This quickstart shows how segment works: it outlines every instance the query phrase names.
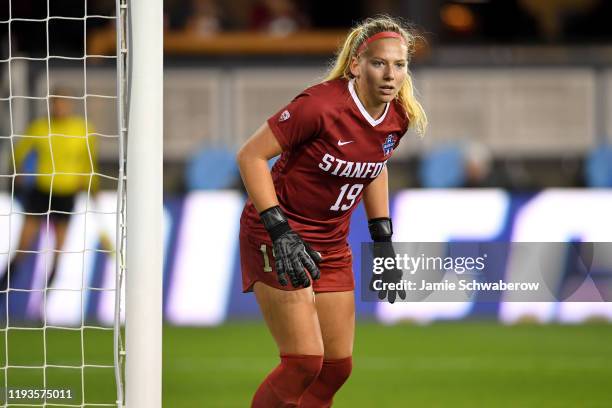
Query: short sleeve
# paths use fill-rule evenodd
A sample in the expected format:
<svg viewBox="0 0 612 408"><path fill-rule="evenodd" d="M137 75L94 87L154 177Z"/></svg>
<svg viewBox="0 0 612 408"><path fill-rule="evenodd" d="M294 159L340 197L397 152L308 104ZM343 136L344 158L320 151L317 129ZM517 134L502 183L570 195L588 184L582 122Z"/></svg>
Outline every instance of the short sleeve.
<svg viewBox="0 0 612 408"><path fill-rule="evenodd" d="M299 95L287 105L268 119L267 123L284 151L291 150L302 144L311 138L319 134L321 129L321 125L323 120L321 105L316 103L316 98L307 93L303 93Z"/></svg>

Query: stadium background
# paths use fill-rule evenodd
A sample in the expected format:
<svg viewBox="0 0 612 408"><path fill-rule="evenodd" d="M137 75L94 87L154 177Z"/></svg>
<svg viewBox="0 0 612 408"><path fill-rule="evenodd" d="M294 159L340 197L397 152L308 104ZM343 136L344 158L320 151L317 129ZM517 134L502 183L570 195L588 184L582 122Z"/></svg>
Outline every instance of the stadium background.
<svg viewBox="0 0 612 408"><path fill-rule="evenodd" d="M348 5L327 2L174 0L166 2L164 151L165 227L164 288L164 400L166 406L245 406L263 373L275 365L275 352L252 295L240 295L237 243L238 219L245 197L233 158L234 152L258 125L305 87L320 81L346 28L359 19L382 11L413 21L425 39L410 67L432 126L423 141L408 133L388 166L397 240L570 241L611 241L612 167L612 28L607 22L612 12L610 2L590 0L523 1L357 1ZM606 303L540 305L499 303L392 305L357 301L359 321L355 352L356 372L337 398L337 406L409 406L610 406L611 307ZM13 94L46 96L46 63L16 59L11 63ZM50 54L83 56L83 26L65 21L49 25ZM35 24L13 23L14 50L23 56L46 56L45 30ZM87 93L114 94L115 66L104 58L87 58ZM87 54L113 55L115 28L104 19L87 19ZM49 81L69 86L76 95L83 95L83 63L50 59ZM117 134L115 105L113 100L91 97L86 114L100 133ZM15 133L21 133L32 119L46 112L46 102L19 100L12 105ZM107 324L112 320L112 299L87 292L87 318ZM89 259L85 271L90 282L112 282L113 261L101 255ZM67 301L49 296L51 321L71 325L81 319ZM41 300L34 292L17 295L10 315L27 321ZM116 175L117 145L113 140L99 140L100 171ZM350 238L358 271L360 242L369 240L361 207L353 218ZM13 2L12 17L34 18L47 12L34 1ZM30 287L41 278L41 260L31 256L18 285ZM59 16L83 15L83 1L50 2ZM114 2L88 0L88 14L114 14ZM80 284L80 277L71 276L68 255L57 274L67 286ZM6 93L7 24L2 24L2 87ZM10 174L10 145L3 139L0 151L2 174ZM38 339L23 339L22 359L35 358ZM91 337L90 343L103 360L112 354L103 352L109 339ZM109 221L88 221L88 233L94 241ZM11 183L2 177L0 202L5 208L11 197ZM7 135L9 105L2 99L0 108L2 135ZM94 396L107 400L112 384L91 385ZM112 205L113 195L107 191L94 198L100 207ZM73 216L71 228L76 231L84 220ZM55 349L58 355L70 359L67 347ZM114 188L101 180L103 191Z"/></svg>

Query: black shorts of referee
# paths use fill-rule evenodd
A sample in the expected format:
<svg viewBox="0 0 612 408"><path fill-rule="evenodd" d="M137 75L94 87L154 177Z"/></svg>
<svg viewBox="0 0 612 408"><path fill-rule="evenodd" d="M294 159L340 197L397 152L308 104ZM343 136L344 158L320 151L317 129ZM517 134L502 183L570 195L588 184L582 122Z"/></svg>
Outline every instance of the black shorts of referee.
<svg viewBox="0 0 612 408"><path fill-rule="evenodd" d="M34 188L25 193L23 204L25 213L30 213L43 215L50 211L49 216L54 219L65 221L69 218L74 208L75 198L75 194L63 195L53 193L50 203L50 192L42 191L36 188Z"/></svg>

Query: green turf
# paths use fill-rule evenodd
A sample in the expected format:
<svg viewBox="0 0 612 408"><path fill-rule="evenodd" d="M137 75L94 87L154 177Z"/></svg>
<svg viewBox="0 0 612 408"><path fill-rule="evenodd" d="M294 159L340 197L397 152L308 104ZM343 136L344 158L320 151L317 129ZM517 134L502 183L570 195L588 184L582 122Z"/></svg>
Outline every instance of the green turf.
<svg viewBox="0 0 612 408"><path fill-rule="evenodd" d="M335 399L335 407L612 407L612 325L540 326L531 325L506 327L491 323L472 323L436 324L424 327L404 325L389 327L371 323L358 325L354 357L354 373ZM165 366L164 397L167 406L246 407L261 378L276 364L276 351L264 327L258 324L230 324L219 328L183 330L177 335L168 334L165 343Z"/></svg>
<svg viewBox="0 0 612 408"><path fill-rule="evenodd" d="M371 323L360 323L357 328L353 375L335 398L335 407L612 407L612 325L600 324L563 326L555 325L532 325L504 326L487 322L440 323L427 326L402 325L389 327ZM164 328L164 407L248 407L251 396L260 381L277 363L276 350L268 333L262 323L231 323L215 328ZM48 369L47 382L55 388L70 388L74 390L76 401L81 402L81 374L85 380L85 401L96 402L113 402L112 370L98 369L58 369ZM39 364L43 359L40 333L9 332L9 365ZM80 333L48 332L46 359L54 364L73 364L81 362ZM88 364L107 364L112 359L109 333L86 331L84 357ZM41 373L11 367L8 378L10 386L20 387L42 386ZM5 364L5 354L0 351L0 363ZM1 336L0 350L4 350L5 337Z"/></svg>

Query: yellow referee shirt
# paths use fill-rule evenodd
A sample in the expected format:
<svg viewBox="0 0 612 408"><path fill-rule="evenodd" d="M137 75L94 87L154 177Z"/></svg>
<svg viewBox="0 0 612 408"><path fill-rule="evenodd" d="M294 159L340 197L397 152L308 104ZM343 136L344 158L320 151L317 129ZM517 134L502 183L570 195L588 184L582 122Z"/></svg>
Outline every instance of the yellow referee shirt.
<svg viewBox="0 0 612 408"><path fill-rule="evenodd" d="M37 155L36 188L43 192L49 192L51 188L51 180L53 180L53 193L59 195L70 195L89 188L90 177L97 167L96 158L95 137L87 137L87 132L91 133L95 130L80 116L68 116L60 119L51 119L50 124L48 118L40 118L31 123L24 136L15 145L15 157L17 170L21 167L22 162L30 152L35 151ZM95 177L92 181L92 190L94 187Z"/></svg>

